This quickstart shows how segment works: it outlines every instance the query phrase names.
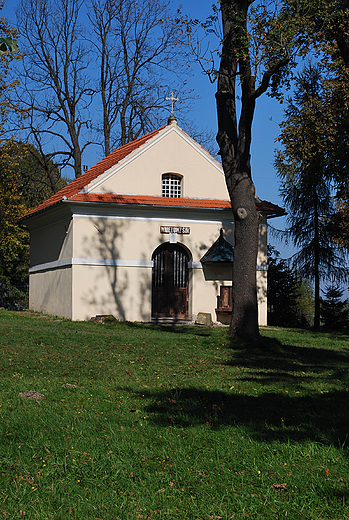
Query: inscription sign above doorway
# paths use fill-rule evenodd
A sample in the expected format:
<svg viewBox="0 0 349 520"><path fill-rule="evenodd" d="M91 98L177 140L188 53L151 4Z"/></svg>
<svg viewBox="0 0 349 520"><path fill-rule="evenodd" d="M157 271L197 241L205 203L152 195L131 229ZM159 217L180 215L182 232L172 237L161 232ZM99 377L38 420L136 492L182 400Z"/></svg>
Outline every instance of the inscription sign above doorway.
<svg viewBox="0 0 349 520"><path fill-rule="evenodd" d="M190 227L185 227L167 226L160 226L160 233L165 234L190 234Z"/></svg>

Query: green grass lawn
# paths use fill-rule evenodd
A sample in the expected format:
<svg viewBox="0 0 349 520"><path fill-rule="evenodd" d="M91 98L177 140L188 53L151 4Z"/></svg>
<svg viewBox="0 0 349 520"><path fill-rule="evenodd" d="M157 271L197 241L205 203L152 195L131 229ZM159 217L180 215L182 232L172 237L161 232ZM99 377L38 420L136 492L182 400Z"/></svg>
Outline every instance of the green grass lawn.
<svg viewBox="0 0 349 520"><path fill-rule="evenodd" d="M229 338L225 328L174 327L127 323L99 324L58 320L37 315L0 311L0 460L1 466L0 519L154 520L167 519L180 520L243 519L256 520L303 519L349 519L349 466L348 462L349 424L348 335L273 328L261 330L265 339L262 346L250 346ZM45 400L35 401L19 398L18 393L33 390L45 395Z"/></svg>

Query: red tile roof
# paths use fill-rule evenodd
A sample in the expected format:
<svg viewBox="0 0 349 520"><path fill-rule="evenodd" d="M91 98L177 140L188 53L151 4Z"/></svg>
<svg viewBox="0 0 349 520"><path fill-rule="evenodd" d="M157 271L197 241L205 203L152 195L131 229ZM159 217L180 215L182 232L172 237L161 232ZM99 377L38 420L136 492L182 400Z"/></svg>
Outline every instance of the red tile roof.
<svg viewBox="0 0 349 520"><path fill-rule="evenodd" d="M113 204L127 204L144 205L198 208L227 209L231 209L231 202L228 200L210 199L188 198L161 197L157 196L134 195L114 194L80 193L78 193L68 200L78 202ZM269 202L256 198L256 210L275 215L275 216L284 214L284 210L278 206Z"/></svg>
<svg viewBox="0 0 349 520"><path fill-rule="evenodd" d="M231 202L228 200L191 198L182 198L136 195L111 194L79 193L69 199L73 202L85 202L121 204L130 204L145 205L166 206L204 208L225 209L231 209ZM264 212L278 216L285 214L284 209L267 201L263 201L256 197L256 207L258 211Z"/></svg>
<svg viewBox="0 0 349 520"><path fill-rule="evenodd" d="M75 195L97 177L118 163L153 137L168 125L164 125L164 126L147 134L142 137L124 145L115 150L110 154L88 170L41 204L22 217L23 218L33 214L61 201L65 197L68 199Z"/></svg>
<svg viewBox="0 0 349 520"><path fill-rule="evenodd" d="M266 201L262 200L257 197L256 198L256 207L259 212L264 212L273 217L281 216L286 215L286 213L285 209L279 206L268 201Z"/></svg>
<svg viewBox="0 0 349 520"><path fill-rule="evenodd" d="M130 204L145 205L166 206L212 208L228 209L231 208L230 202L226 200L200 199L194 198L180 198L155 196L135 195L113 194L79 193L70 199L70 201L85 202L110 203L117 204Z"/></svg>

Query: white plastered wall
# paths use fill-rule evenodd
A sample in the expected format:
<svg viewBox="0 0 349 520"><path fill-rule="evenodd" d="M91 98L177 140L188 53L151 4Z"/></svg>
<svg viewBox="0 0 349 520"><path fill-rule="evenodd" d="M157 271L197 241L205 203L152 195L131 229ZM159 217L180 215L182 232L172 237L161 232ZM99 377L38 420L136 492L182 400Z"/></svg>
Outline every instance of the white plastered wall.
<svg viewBox="0 0 349 520"><path fill-rule="evenodd" d="M159 232L161 226L190 226L190 234L178 234L176 239L190 250L193 262L198 262L207 250L218 238L222 225L219 221L207 223L194 222L185 216L183 212L181 221L174 219L162 219L160 215L156 220L150 220L152 214L151 209L144 215L144 219L120 218L109 219L102 216L90 217L86 215L74 216L74 238L73 257L78 258L137 260L146 261L151 260L152 253L160 244L169 241L169 234ZM233 237L233 225L223 225L226 239L232 243ZM179 208L177 213L182 213Z"/></svg>
<svg viewBox="0 0 349 520"><path fill-rule="evenodd" d="M30 236L30 266L34 266L40 264L69 258L72 256L73 248L72 221L70 216L59 216L59 213L56 219L46 221L44 213L38 218L29 222Z"/></svg>
<svg viewBox="0 0 349 520"><path fill-rule="evenodd" d="M123 321L151 321L151 289L152 271L151 267L92 266L86 265L74 265L73 270L73 285L74 289L73 304L73 320L86 320L97 315L112 315Z"/></svg>
<svg viewBox="0 0 349 520"><path fill-rule="evenodd" d="M64 267L62 268L52 269L30 274L29 307L32 310L41 312L70 319L73 317L72 306L72 271L71 267Z"/></svg>
<svg viewBox="0 0 349 520"><path fill-rule="evenodd" d="M82 216L74 218L74 257L80 259L92 259L90 265L73 265L73 310L72 319L88 319L97 314L112 314L119 319L134 321L148 321L151 317L151 260L153 252L161 243L169 241L169 235L160 233L160 226L177 226L177 219L160 221L110 219L99 216L92 218ZM215 309L221 285L231 285L231 267L217 268L207 267L203 268L193 267L190 273L189 306L191 318L195 318L198 312L209 312L216 321ZM177 235L177 241L188 249L192 255L191 262L196 264L218 237L222 223L194 223L187 220L190 230L190 235ZM257 271L259 314L259 325L266 325L266 291L267 275L266 271ZM264 222L260 227L260 245L258 257L258 264L266 264L266 226ZM223 225L225 238L233 244L233 225ZM91 265L103 260L122 262L126 265ZM185 225L185 220L179 225Z"/></svg>
<svg viewBox="0 0 349 520"><path fill-rule="evenodd" d="M169 235L160 233L160 226L178 226L178 220L169 221L125 220L97 217L91 218L82 216L74 218L74 259L91 259L91 264L96 264L105 260L110 263L115 259L117 265L73 265L73 319L86 319L98 314L111 314L120 319L147 321L151 319L151 282L152 276L151 261L154 250L162 243L169 241ZM206 224L186 221L190 228L190 235L177 235L177 241L188 249L191 255L190 261L198 263L205 252L219 236L219 231L222 226L221 222ZM192 316L202 311L214 313L219 286L214 280L205 281L202 269L193 269L191 275L190 300L189 304ZM204 309L199 305L199 301L206 302ZM232 236L232 225L226 234ZM122 261L127 266L119 265ZM132 265L139 263L144 265Z"/></svg>
<svg viewBox="0 0 349 520"><path fill-rule="evenodd" d="M257 264L261 270L257 270L257 299L258 303L259 325L263 326L267 325L267 266L268 262L267 257L267 223L265 215L259 227L259 246L258 253Z"/></svg>
<svg viewBox="0 0 349 520"><path fill-rule="evenodd" d="M29 221L30 237L30 264L31 268L29 279L29 309L72 319L72 269L68 264L60 267L35 270L36 266L50 265L55 262L64 261L71 258L73 253L73 234L71 216L61 216L54 211L51 221L46 220L45 215L39 215Z"/></svg>

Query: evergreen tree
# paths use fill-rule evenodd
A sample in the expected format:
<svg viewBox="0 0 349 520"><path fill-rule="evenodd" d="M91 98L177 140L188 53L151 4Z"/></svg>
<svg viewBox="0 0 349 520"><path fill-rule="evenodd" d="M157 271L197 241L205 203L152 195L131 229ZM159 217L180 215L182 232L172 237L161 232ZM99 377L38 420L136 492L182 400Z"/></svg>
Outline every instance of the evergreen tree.
<svg viewBox="0 0 349 520"><path fill-rule="evenodd" d="M268 287L267 291L268 309L268 324L273 325L287 327L305 327L309 325L305 314L309 314L309 308L311 304L309 292L305 291L307 284L305 280L298 280L296 275L289 267L286 260L280 258L280 254L273 246L268 246ZM308 301L305 300L308 296Z"/></svg>
<svg viewBox="0 0 349 520"><path fill-rule="evenodd" d="M299 45L302 46L306 40L321 58L321 63L323 79L323 100L326 105L326 113L327 125L323 130L325 134L329 133L327 156L331 161L336 192L335 197L335 207L336 211L331 218L331 232L336 243L349 250L349 186L348 181L349 149L349 12L347 0L297 0L288 3L289 15L298 17L301 21L298 35Z"/></svg>
<svg viewBox="0 0 349 520"><path fill-rule="evenodd" d="M329 150L335 133L335 126L325 130L327 123L326 101L323 92L320 69L309 65L297 79L293 101L290 101L286 113L286 120L281 126L282 130L280 140L284 147L282 151L278 152L275 164L281 183L281 192L288 214L288 231L291 241L300 249L293 257L293 267L297 269L301 275L314 281L315 299L314 327L320 327L320 281L328 279L344 280L346 273L343 266L343 254L333 243L329 224L329 220L334 212L331 181L334 177Z"/></svg>
<svg viewBox="0 0 349 520"><path fill-rule="evenodd" d="M348 302L342 301L343 291L336 285L327 285L324 292L326 298L321 301L321 318L325 327L332 329L340 329L349 327L349 315Z"/></svg>
<svg viewBox="0 0 349 520"><path fill-rule="evenodd" d="M331 160L336 190L335 205L336 212L331 219L331 232L335 241L341 246L349 250L349 185L348 181L349 169L349 66L344 66L343 62L333 46L329 45L327 46L329 56L326 62L326 71L327 77L324 81L325 87L325 93L327 100L327 113L328 123L325 131L327 132L332 126L335 130L335 134L329 147L328 152Z"/></svg>

